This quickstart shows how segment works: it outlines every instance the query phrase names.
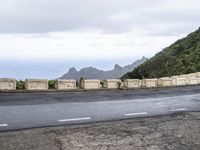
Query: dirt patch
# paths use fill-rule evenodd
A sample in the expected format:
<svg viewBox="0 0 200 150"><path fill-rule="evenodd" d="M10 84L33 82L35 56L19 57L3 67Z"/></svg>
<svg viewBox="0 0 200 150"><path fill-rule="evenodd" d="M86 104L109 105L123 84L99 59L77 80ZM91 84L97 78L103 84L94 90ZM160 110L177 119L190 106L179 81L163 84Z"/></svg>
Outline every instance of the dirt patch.
<svg viewBox="0 0 200 150"><path fill-rule="evenodd" d="M16 131L10 132L0 133L0 150L200 150L200 112L189 112L187 113L179 113L171 115L165 116L146 118L142 118L119 121L110 122L68 126L45 128Z"/></svg>

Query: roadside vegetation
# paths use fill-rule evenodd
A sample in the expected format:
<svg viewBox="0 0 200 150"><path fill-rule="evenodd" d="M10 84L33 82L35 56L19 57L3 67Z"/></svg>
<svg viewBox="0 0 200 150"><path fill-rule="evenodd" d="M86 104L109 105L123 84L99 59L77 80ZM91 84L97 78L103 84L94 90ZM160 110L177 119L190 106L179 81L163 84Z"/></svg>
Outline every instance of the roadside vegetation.
<svg viewBox="0 0 200 150"><path fill-rule="evenodd" d="M25 81L19 80L17 80L16 83L16 89L19 90L24 90L25 88Z"/></svg>
<svg viewBox="0 0 200 150"><path fill-rule="evenodd" d="M48 84L49 89L55 89L56 80L50 80L49 79Z"/></svg>

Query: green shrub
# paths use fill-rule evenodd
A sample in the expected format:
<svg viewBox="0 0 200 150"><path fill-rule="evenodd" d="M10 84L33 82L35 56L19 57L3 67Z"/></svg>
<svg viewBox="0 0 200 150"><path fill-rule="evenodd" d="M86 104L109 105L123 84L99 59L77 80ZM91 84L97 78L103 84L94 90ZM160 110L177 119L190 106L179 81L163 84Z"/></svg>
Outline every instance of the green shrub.
<svg viewBox="0 0 200 150"><path fill-rule="evenodd" d="M80 85L79 81L77 79L76 81L76 87L79 87Z"/></svg>
<svg viewBox="0 0 200 150"><path fill-rule="evenodd" d="M56 81L54 80L49 80L48 83L49 89L55 89L55 87Z"/></svg>
<svg viewBox="0 0 200 150"><path fill-rule="evenodd" d="M16 87L18 90L22 90L25 89L25 82L21 80L18 81L17 79L16 83Z"/></svg>

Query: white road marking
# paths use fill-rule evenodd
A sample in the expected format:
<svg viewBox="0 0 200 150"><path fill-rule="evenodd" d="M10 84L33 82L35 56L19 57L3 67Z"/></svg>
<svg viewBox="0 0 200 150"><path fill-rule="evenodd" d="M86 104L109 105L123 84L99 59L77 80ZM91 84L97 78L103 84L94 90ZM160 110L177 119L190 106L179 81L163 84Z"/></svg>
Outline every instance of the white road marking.
<svg viewBox="0 0 200 150"><path fill-rule="evenodd" d="M126 116L131 116L144 115L149 114L146 112L141 112L137 113L133 113L123 114Z"/></svg>
<svg viewBox="0 0 200 150"><path fill-rule="evenodd" d="M172 110L173 112L180 111L184 111L188 109L185 108L181 108Z"/></svg>
<svg viewBox="0 0 200 150"><path fill-rule="evenodd" d="M4 127L8 126L8 124L0 124L0 127Z"/></svg>
<svg viewBox="0 0 200 150"><path fill-rule="evenodd" d="M60 122L64 122L77 121L86 120L90 120L92 118L88 117L83 117L85 118L75 118L67 119L63 119L57 120Z"/></svg>

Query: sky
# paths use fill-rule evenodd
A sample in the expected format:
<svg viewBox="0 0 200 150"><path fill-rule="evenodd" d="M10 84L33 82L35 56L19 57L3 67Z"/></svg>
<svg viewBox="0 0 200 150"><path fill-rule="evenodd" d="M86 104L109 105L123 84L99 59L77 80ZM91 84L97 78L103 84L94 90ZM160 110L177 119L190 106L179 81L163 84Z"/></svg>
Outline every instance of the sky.
<svg viewBox="0 0 200 150"><path fill-rule="evenodd" d="M133 63L134 61L143 57L151 58L154 55L177 40L196 30L200 27L200 0L49 0L0 0L0 77L10 77L18 79L33 78L39 78L54 79L59 77L66 73L70 67L74 67L78 69L90 66L105 70L109 70L113 68L115 63L122 66Z"/></svg>

